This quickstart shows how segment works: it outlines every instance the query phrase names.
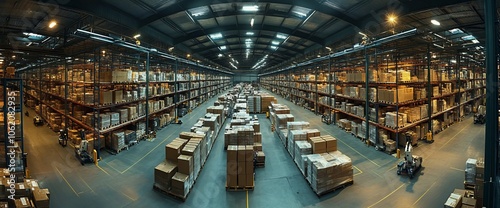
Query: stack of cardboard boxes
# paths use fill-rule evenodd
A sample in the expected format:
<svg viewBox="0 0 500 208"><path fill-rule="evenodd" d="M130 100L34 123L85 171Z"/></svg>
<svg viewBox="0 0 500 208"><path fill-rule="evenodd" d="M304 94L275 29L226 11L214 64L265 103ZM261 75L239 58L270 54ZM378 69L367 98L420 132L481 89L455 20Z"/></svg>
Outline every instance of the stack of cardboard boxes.
<svg viewBox="0 0 500 208"><path fill-rule="evenodd" d="M254 153L254 149L252 145L229 145L227 152L227 175L226 188L245 188L254 187Z"/></svg>
<svg viewBox="0 0 500 208"><path fill-rule="evenodd" d="M332 189L336 188L344 184L351 183L353 182L353 174L352 163L351 159L347 156L338 151L326 153L320 154L316 154L310 155L313 157L308 157L307 168L307 178L313 190L319 195L327 192Z"/></svg>
<svg viewBox="0 0 500 208"><path fill-rule="evenodd" d="M379 89L378 94L378 101L382 102L393 103L401 103L413 100L414 96L413 87L399 86L398 88L386 89Z"/></svg>

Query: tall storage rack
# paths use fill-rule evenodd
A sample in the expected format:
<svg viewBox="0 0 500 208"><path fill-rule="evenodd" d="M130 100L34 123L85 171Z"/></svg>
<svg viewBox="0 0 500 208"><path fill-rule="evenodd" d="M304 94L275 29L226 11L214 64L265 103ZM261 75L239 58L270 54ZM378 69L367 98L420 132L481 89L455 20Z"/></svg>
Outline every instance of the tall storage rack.
<svg viewBox="0 0 500 208"><path fill-rule="evenodd" d="M461 119L484 102L485 88L485 70L476 52L455 48L446 50L424 42L419 46L412 42L413 38L409 38L350 52L344 51L303 63L279 72L261 77L261 83L264 88L276 93L293 102L321 114L331 115L333 122L361 139L369 139L371 143L377 147L385 147L393 151L398 145L403 147L407 139L416 144L419 139L424 139L429 131L435 134Z"/></svg>
<svg viewBox="0 0 500 208"><path fill-rule="evenodd" d="M80 144L80 129L85 130L85 137L89 142L89 152L96 150L100 156L100 150L104 148L119 152L136 141L146 137L149 130L156 130L167 125L175 120L177 116L183 115L211 97L231 87L230 75L219 71L211 71L191 61L179 59L160 52L150 52L140 48L136 49L113 44L104 46L95 43L95 47L88 48L74 56L48 59L36 64L32 69L27 69L22 75L28 86L25 91L28 97L27 103L29 107L33 107L36 111L49 125L55 131L65 128L69 128L69 137L74 144ZM199 86L206 81L209 76L210 84L203 87Z"/></svg>
<svg viewBox="0 0 500 208"><path fill-rule="evenodd" d="M21 79L13 78L1 78L0 93L2 94L0 97L1 101L0 102L3 110L0 117L2 120L0 129L2 132L0 142L0 152L2 156L0 158L0 166L9 169L11 176L16 176L16 180L24 176L26 165L26 156L24 153L24 144L23 125L24 119L22 114L23 112L23 82Z"/></svg>

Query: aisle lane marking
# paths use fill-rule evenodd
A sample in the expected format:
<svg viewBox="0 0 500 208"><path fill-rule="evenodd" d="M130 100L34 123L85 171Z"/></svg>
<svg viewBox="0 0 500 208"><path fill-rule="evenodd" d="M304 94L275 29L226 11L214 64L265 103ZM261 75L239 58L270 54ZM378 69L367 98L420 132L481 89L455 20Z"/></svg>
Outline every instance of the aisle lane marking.
<svg viewBox="0 0 500 208"><path fill-rule="evenodd" d="M148 152L142 157L134 163L128 167L128 168L121 172L121 174L125 173L127 171L137 164L150 154L157 148L170 138L170 136L171 136L175 133L177 132L172 132L170 135L166 136L164 140L158 143L158 145L157 145Z"/></svg>
<svg viewBox="0 0 500 208"><path fill-rule="evenodd" d="M246 190L246 208L249 208L249 204L248 195L248 190Z"/></svg>
<svg viewBox="0 0 500 208"><path fill-rule="evenodd" d="M96 168L97 167L101 170L108 175L111 175L109 173L99 166L99 164L96 164Z"/></svg>
<svg viewBox="0 0 500 208"><path fill-rule="evenodd" d="M71 185L68 181L59 170L56 166L55 168L59 174L63 179L66 183L71 189L75 194L78 198L79 196L79 195Z"/></svg>
<svg viewBox="0 0 500 208"><path fill-rule="evenodd" d="M461 169L460 169L453 167L450 166L449 168L453 170L462 171L460 172L465 172L465 170Z"/></svg>
<svg viewBox="0 0 500 208"><path fill-rule="evenodd" d="M386 199L397 191L405 185L404 183L402 184L396 189L390 193L386 196L381 199L375 203L369 206L368 208L370 208L378 204L384 200Z"/></svg>
<svg viewBox="0 0 500 208"><path fill-rule="evenodd" d="M353 165L353 169L354 168L359 171L359 172L353 175L354 176L355 176L359 175L363 173L363 171L362 171L357 167Z"/></svg>
<svg viewBox="0 0 500 208"><path fill-rule="evenodd" d="M94 191L84 179L80 177L82 176L79 175L78 176L90 190L95 193Z"/></svg>
<svg viewBox="0 0 500 208"><path fill-rule="evenodd" d="M465 126L451 138L444 144L440 147L440 150L444 147L451 141L459 134L471 125L471 124Z"/></svg>
<svg viewBox="0 0 500 208"><path fill-rule="evenodd" d="M421 196L414 202L412 206L414 206L424 197L435 184L437 181L435 181Z"/></svg>

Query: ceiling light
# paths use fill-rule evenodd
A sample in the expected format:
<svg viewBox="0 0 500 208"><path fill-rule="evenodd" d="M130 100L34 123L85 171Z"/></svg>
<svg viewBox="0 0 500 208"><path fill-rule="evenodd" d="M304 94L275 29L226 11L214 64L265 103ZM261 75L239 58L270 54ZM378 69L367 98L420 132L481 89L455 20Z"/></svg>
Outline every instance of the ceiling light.
<svg viewBox="0 0 500 208"><path fill-rule="evenodd" d="M132 37L135 39L136 39L140 37L142 35L139 34L137 34Z"/></svg>
<svg viewBox="0 0 500 208"><path fill-rule="evenodd" d="M329 47L324 47L328 50L330 51L333 50Z"/></svg>
<svg viewBox="0 0 500 208"><path fill-rule="evenodd" d="M250 35L250 36L254 35L254 32L246 32L246 35Z"/></svg>
<svg viewBox="0 0 500 208"><path fill-rule="evenodd" d="M276 46L270 46L270 48L275 50L279 47Z"/></svg>
<svg viewBox="0 0 500 208"><path fill-rule="evenodd" d="M279 45L279 42L277 41L272 41L271 43L274 45Z"/></svg>
<svg viewBox="0 0 500 208"><path fill-rule="evenodd" d="M226 50L228 48L225 46L220 46L221 51L222 50Z"/></svg>
<svg viewBox="0 0 500 208"><path fill-rule="evenodd" d="M456 28L449 30L450 33L455 34L463 33L464 32L460 29Z"/></svg>
<svg viewBox="0 0 500 208"><path fill-rule="evenodd" d="M218 57L222 57L224 55L222 54L218 54Z"/></svg>
<svg viewBox="0 0 500 208"><path fill-rule="evenodd" d="M279 33L275 36L279 39L285 39L288 37L284 34L281 34Z"/></svg>
<svg viewBox="0 0 500 208"><path fill-rule="evenodd" d="M251 27L253 27L254 23L254 18L252 18L250 22Z"/></svg>
<svg viewBox="0 0 500 208"><path fill-rule="evenodd" d="M472 35L469 35L461 37L461 39L466 40L464 41L471 40L477 39Z"/></svg>
<svg viewBox="0 0 500 208"><path fill-rule="evenodd" d="M397 22L397 16L393 14L388 14L387 17L387 21L391 24L396 24Z"/></svg>
<svg viewBox="0 0 500 208"><path fill-rule="evenodd" d="M436 20L432 19L431 22L433 25L439 26L440 24L440 22Z"/></svg>
<svg viewBox="0 0 500 208"><path fill-rule="evenodd" d="M210 38L214 39L218 39L222 38L222 34L220 33L215 33L217 34L212 34L211 33Z"/></svg>
<svg viewBox="0 0 500 208"><path fill-rule="evenodd" d="M253 12L258 11L258 6L256 5L253 5L249 6L244 6L242 7L242 11Z"/></svg>
<svg viewBox="0 0 500 208"><path fill-rule="evenodd" d="M187 58L190 58L192 56L189 54L187 54Z"/></svg>
<svg viewBox="0 0 500 208"><path fill-rule="evenodd" d="M55 21L51 21L49 24L49 28L54 28L57 24L57 22Z"/></svg>
<svg viewBox="0 0 500 208"><path fill-rule="evenodd" d="M246 42L251 42L253 41L249 38L244 41Z"/></svg>
<svg viewBox="0 0 500 208"><path fill-rule="evenodd" d="M475 43L480 43L477 39L473 39L472 42Z"/></svg>

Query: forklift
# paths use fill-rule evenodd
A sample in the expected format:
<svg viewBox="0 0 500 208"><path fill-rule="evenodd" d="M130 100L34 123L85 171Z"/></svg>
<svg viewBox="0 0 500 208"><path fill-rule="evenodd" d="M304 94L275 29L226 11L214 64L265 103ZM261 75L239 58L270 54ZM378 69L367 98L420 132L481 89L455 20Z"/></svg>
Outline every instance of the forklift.
<svg viewBox="0 0 500 208"><path fill-rule="evenodd" d="M416 155L412 155L412 146L411 141L407 141L405 148L405 154L404 161L400 161L397 165L397 175L401 175L402 173L406 173L409 177L411 180L414 176L415 172L416 172L421 168L423 159L422 158L422 157Z"/></svg>
<svg viewBox="0 0 500 208"><path fill-rule="evenodd" d="M67 129L60 129L59 133L59 137L58 140L60 145L64 147L67 146L68 136L68 134Z"/></svg>
<svg viewBox="0 0 500 208"><path fill-rule="evenodd" d="M88 142L85 137L85 131L81 129L80 134L81 140L80 144L76 145L75 146L75 155L76 157L80 162L82 166L86 164L84 163L93 163L94 161L92 157L88 151Z"/></svg>

